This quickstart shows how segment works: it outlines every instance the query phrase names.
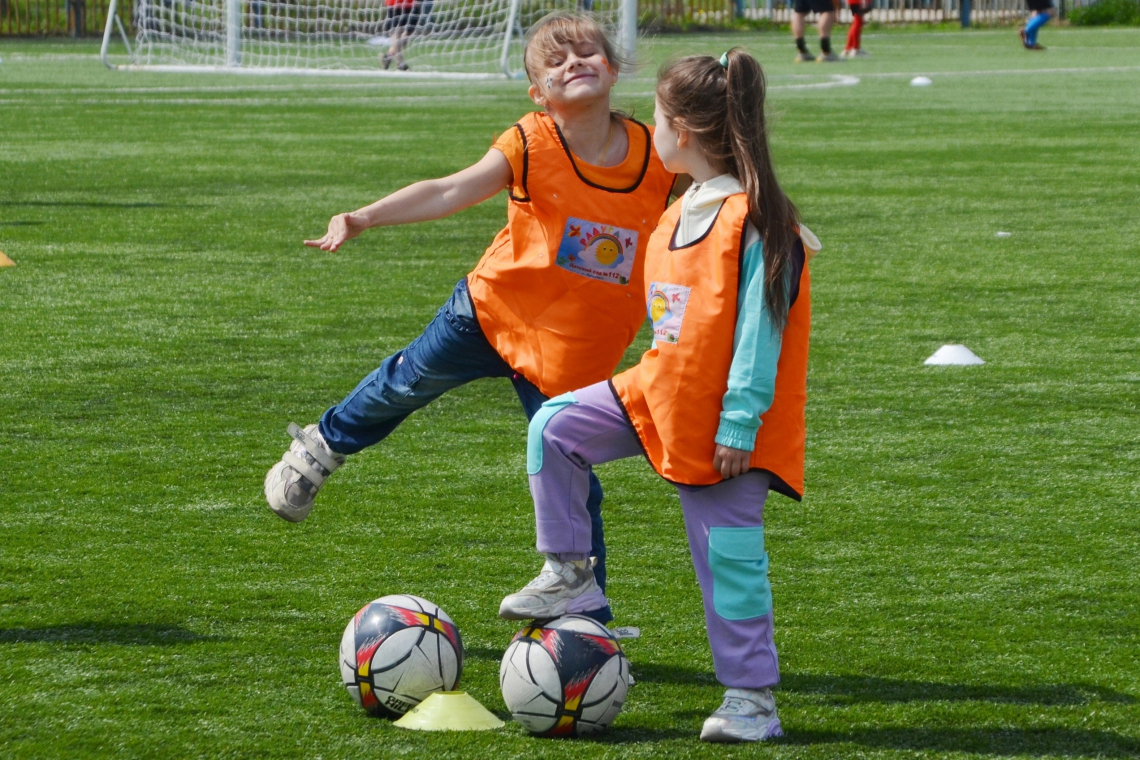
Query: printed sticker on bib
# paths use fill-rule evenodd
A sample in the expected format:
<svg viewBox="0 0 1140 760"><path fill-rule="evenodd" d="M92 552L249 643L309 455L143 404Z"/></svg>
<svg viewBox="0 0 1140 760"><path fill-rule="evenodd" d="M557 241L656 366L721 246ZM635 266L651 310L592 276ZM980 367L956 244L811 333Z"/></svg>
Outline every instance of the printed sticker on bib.
<svg viewBox="0 0 1140 760"><path fill-rule="evenodd" d="M556 262L561 267L577 274L594 279L625 285L629 283L636 254L638 235L636 231L570 218L567 222L563 238L559 247Z"/></svg>
<svg viewBox="0 0 1140 760"><path fill-rule="evenodd" d="M650 284L647 305L648 316L652 324L655 341L676 344L678 341L691 289L684 286L655 282Z"/></svg>

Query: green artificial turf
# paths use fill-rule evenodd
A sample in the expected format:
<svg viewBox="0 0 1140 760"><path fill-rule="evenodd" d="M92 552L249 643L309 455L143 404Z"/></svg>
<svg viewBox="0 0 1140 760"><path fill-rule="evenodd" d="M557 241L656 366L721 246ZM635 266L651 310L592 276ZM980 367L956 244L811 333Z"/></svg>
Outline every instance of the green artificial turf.
<svg viewBox="0 0 1140 760"><path fill-rule="evenodd" d="M497 603L539 570L524 469L525 421L507 381L477 381L416 414L383 444L353 458L328 484L307 522L287 525L265 509L261 479L287 445L287 422L311 423L387 355L415 337L503 224L504 196L443 221L369 233L332 255L301 247L336 212L353 209L414 180L446 173L472 162L529 107L521 82L457 83L112 73L99 66L94 43L0 41L0 249L18 263L0 274L0 757L490 757L1135 757L1140 755L1140 264L1140 130L1140 30L1043 30L1044 53L1023 52L1012 30L866 35L869 60L795 67L786 34L668 36L643 43L644 60L744 45L768 67L776 158L784 185L826 247L812 265L814 322L808 412L807 495L801 504L773 495L766 518L783 682L777 697L787 738L763 746L711 747L696 740L702 720L720 702L676 496L640 459L601 466L610 553L610 594L620 623L643 628L626 647L638 682L612 728L578 744L531 739L516 724L485 734L416 734L364 716L340 685L336 654L342 628L359 606L385 593L417 593L441 605L460 625L468 651L462 686L499 714L498 661L516 627L496 619ZM944 343L965 343L988 362L979 368L926 368L921 362ZM652 116L652 64L619 85L617 103ZM908 86L917 73L934 79L927 89Z"/></svg>

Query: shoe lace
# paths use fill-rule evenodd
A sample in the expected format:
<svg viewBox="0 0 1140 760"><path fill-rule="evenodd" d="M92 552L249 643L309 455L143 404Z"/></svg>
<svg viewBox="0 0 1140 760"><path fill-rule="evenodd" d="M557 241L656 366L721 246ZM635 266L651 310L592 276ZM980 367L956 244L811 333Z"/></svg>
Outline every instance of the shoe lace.
<svg viewBox="0 0 1140 760"><path fill-rule="evenodd" d="M560 580L564 580L562 576L552 570L544 569L539 575L528 583L524 588L528 589L537 588L547 588Z"/></svg>
<svg viewBox="0 0 1140 760"><path fill-rule="evenodd" d="M728 714L747 716L755 716L770 715L774 709L774 703L769 704L770 700L766 700L762 698L752 698L730 694L725 694L721 707L716 712Z"/></svg>
<svg viewBox="0 0 1140 760"><path fill-rule="evenodd" d="M717 712L723 713L740 714L748 714L754 706L750 701L734 697L726 697Z"/></svg>

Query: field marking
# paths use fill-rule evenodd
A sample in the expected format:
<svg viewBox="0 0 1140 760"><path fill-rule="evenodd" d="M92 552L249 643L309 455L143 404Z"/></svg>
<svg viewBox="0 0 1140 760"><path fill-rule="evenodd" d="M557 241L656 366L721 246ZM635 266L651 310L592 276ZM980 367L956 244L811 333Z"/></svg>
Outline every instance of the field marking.
<svg viewBox="0 0 1140 760"><path fill-rule="evenodd" d="M813 89L829 89L835 87L842 87L858 85L860 81L859 77L841 74L831 75L831 81L813 83L799 84L775 85L768 86L766 90Z"/></svg>
<svg viewBox="0 0 1140 760"><path fill-rule="evenodd" d="M316 98L300 98L298 104L329 105L369 102L406 103L460 101L470 97L466 94L385 95L394 84L401 88L414 87L453 88L454 82L384 82L371 81L351 83L311 83L256 85L153 86L101 88L0 88L0 100L0 104L13 105L35 103L51 105L36 96L87 95L83 98L58 99L57 105L75 104L92 105L271 105L289 102L286 97L212 98L156 98L152 100L117 98L112 95L233 93L238 92L300 94L313 90L322 92L363 90L375 93L374 97ZM951 77L1121 73L1140 72L1140 65L1127 66L1043 68L892 72L861 72L858 76L847 74L830 74L828 81L788 84L770 84L768 90L811 90L853 86L864 79L909 78L916 76ZM511 92L483 92L480 97L498 99L515 99L523 94L514 81L480 81L488 90L510 85ZM818 79L824 74L781 74L772 76L772 80ZM618 91L614 95L627 98L654 97L654 91ZM647 83L657 81L650 78L634 78L632 82ZM473 82L465 84L467 90Z"/></svg>
<svg viewBox="0 0 1140 760"><path fill-rule="evenodd" d="M372 89L381 90L388 89L394 84L403 88L414 87L418 89L428 86L437 87L455 87L454 82L442 81L418 82L380 82L374 80L366 82L321 84L312 82L292 84L238 85L141 86L137 87L126 86L102 88L96 87L74 88L0 88L0 95L62 95L66 94L87 95L95 93L143 94L253 91L262 92L289 92L311 90L327 91L332 90ZM506 79L501 82L477 80L480 84L496 85L506 83ZM465 87L469 87L471 83L465 83Z"/></svg>
<svg viewBox="0 0 1140 760"><path fill-rule="evenodd" d="M458 102L469 101L469 95L425 95L421 96L394 96L322 98L307 98L303 100L293 101L283 98L175 98L153 99L121 98L78 98L45 102L38 99L0 98L0 104L7 105L32 104L61 107L69 105L116 106L135 105L152 106L175 105L274 106L292 102L299 106L371 104L406 104L432 102ZM483 99L504 100L516 100L517 96L495 95L484 95Z"/></svg>
<svg viewBox="0 0 1140 760"><path fill-rule="evenodd" d="M1008 69L970 70L935 72L931 71L862 73L860 76L868 78L880 78L924 76L988 76L992 75L1001 76L1023 74L1076 74L1106 72L1114 73L1140 71L1140 65L1128 66L1054 68L1038 69Z"/></svg>

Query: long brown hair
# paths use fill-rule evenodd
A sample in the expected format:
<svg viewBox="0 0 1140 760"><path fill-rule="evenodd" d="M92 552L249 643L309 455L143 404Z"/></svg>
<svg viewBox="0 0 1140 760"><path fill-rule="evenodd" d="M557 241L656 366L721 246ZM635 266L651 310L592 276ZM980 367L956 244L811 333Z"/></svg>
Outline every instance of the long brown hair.
<svg viewBox="0 0 1140 760"><path fill-rule="evenodd" d="M772 163L764 108L766 84L762 68L755 58L735 47L724 56L727 66L711 56L689 56L665 65L659 73L656 96L671 125L692 133L710 163L723 165L728 172L739 180L748 199L749 219L762 236L765 271L764 299L773 328L781 332L786 323L791 289L791 256L798 233L799 211L779 186Z"/></svg>

